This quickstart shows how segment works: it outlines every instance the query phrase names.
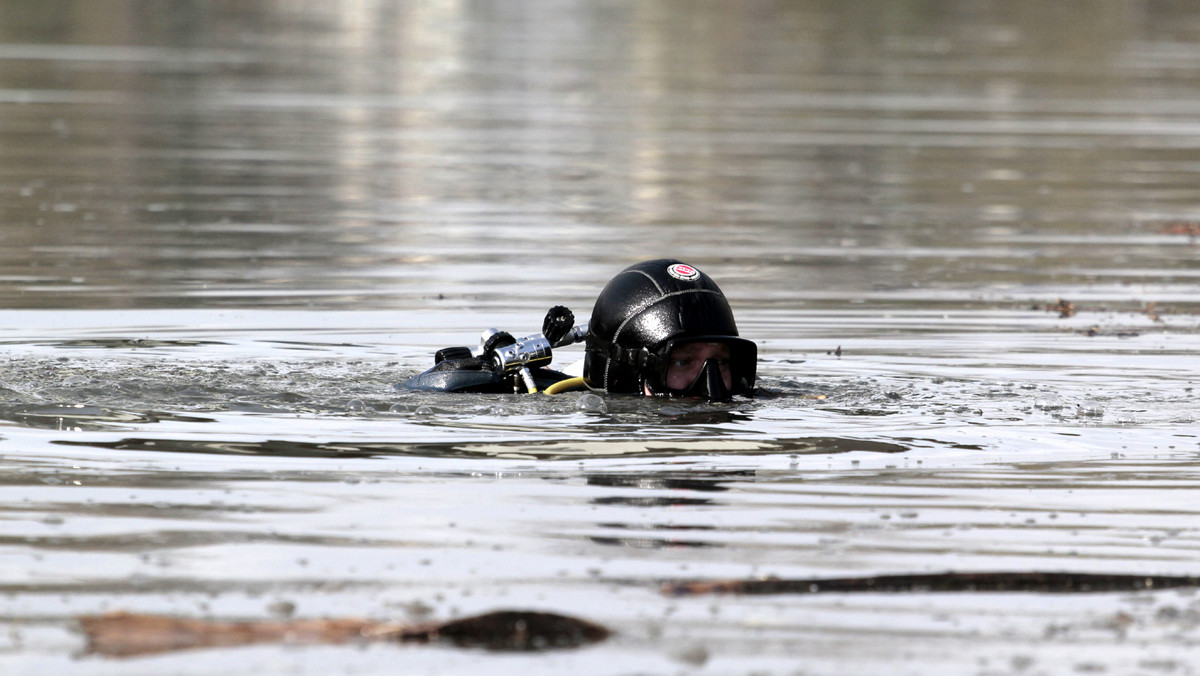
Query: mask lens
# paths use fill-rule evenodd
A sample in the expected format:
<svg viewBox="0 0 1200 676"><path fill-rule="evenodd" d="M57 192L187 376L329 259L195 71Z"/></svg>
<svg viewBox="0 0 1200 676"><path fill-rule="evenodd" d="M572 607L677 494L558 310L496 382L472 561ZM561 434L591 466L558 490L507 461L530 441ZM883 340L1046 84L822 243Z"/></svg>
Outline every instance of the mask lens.
<svg viewBox="0 0 1200 676"><path fill-rule="evenodd" d="M670 342L660 351L661 367L658 377L661 388L654 389L676 396L703 397L714 400L727 400L734 394L751 394L754 382L757 350L754 343L738 338L726 336L712 336Z"/></svg>

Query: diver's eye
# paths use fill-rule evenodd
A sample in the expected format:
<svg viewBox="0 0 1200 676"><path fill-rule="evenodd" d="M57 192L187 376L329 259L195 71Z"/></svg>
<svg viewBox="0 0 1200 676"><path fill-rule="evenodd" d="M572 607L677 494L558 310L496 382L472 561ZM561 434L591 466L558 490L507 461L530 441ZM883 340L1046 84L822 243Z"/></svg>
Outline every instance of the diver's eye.
<svg viewBox="0 0 1200 676"><path fill-rule="evenodd" d="M671 360L671 366L682 368L686 368L692 365L694 361L691 359L682 358L678 359Z"/></svg>

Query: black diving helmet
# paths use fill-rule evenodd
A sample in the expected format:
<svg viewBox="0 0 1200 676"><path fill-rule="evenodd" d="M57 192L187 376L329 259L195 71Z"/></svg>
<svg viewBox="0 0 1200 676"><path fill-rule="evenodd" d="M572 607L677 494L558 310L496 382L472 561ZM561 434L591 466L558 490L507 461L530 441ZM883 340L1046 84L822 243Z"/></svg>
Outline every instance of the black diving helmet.
<svg viewBox="0 0 1200 676"><path fill-rule="evenodd" d="M715 282L695 268L676 260L660 259L629 266L610 281L598 297L590 320L583 374L589 388L602 392L696 397L725 402L735 395L753 396L758 348L753 342L739 337L733 315L725 296Z"/></svg>

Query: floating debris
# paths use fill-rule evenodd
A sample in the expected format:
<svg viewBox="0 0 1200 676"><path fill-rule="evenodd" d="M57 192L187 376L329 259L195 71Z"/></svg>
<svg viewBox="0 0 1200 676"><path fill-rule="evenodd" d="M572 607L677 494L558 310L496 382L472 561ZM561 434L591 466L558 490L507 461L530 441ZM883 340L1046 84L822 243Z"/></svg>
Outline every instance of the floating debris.
<svg viewBox="0 0 1200 676"><path fill-rule="evenodd" d="M1200 236L1200 221L1190 220L1175 220L1163 222L1159 224L1159 229L1163 234L1184 235L1194 239Z"/></svg>
<svg viewBox="0 0 1200 676"><path fill-rule="evenodd" d="M610 634L609 630L599 625L579 619L551 613L520 611L500 611L437 624L425 625L417 631L409 630L396 634L399 640L419 642L446 641L460 647L475 647L498 651L534 651L580 647L605 640Z"/></svg>
<svg viewBox="0 0 1200 676"><path fill-rule="evenodd" d="M1055 303L1042 305L1033 305L1031 309L1058 313L1060 318L1070 318L1082 312L1094 312L1117 313L1125 312L1142 314L1155 322L1163 322L1161 314L1195 314L1195 312L1180 308L1160 309L1156 301L1144 302L1141 307L1131 307L1127 306L1119 307L1100 306L1079 308L1073 302L1060 298ZM1092 328L1095 332L1088 335L1098 335L1098 329Z"/></svg>
<svg viewBox="0 0 1200 676"><path fill-rule="evenodd" d="M1055 303L1044 307L1044 311L1054 312L1058 312L1060 318L1068 318L1074 316L1076 313L1076 306L1071 302L1061 298Z"/></svg>
<svg viewBox="0 0 1200 676"><path fill-rule="evenodd" d="M729 580L698 582L667 583L662 586L662 593L672 596L727 593L764 595L769 594L853 593L858 592L893 593L916 592L1029 592L1052 593L1096 593L1176 588L1200 588L1200 576L1169 576L1052 572L986 572L964 573L949 572L938 574L906 574L844 578Z"/></svg>
<svg viewBox="0 0 1200 676"><path fill-rule="evenodd" d="M1131 338L1139 336L1139 332L1133 331L1106 331L1097 326L1091 326L1084 330L1075 331L1077 333L1091 337L1101 336L1123 338Z"/></svg>
<svg viewBox="0 0 1200 676"><path fill-rule="evenodd" d="M421 643L444 642L461 647L501 651L536 651L579 647L605 640L611 632L598 624L558 614L526 611L498 611L449 621L414 624L400 624L357 619L308 619L284 621L223 622L124 612L79 617L79 621L87 637L89 653L113 657L128 657L191 649L240 646L261 643L311 644L338 644L369 641L388 641L400 643Z"/></svg>

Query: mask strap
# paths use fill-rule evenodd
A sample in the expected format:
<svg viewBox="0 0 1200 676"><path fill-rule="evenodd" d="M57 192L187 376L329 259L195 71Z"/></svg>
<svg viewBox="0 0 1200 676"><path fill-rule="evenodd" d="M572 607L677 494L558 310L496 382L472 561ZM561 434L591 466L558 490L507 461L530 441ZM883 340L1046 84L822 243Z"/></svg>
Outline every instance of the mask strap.
<svg viewBox="0 0 1200 676"><path fill-rule="evenodd" d="M620 365L633 368L644 376L647 373L657 373L663 361L656 355L644 347L638 348L629 348L614 344L607 340L594 335L588 334L588 349L593 348L606 355L614 362Z"/></svg>

